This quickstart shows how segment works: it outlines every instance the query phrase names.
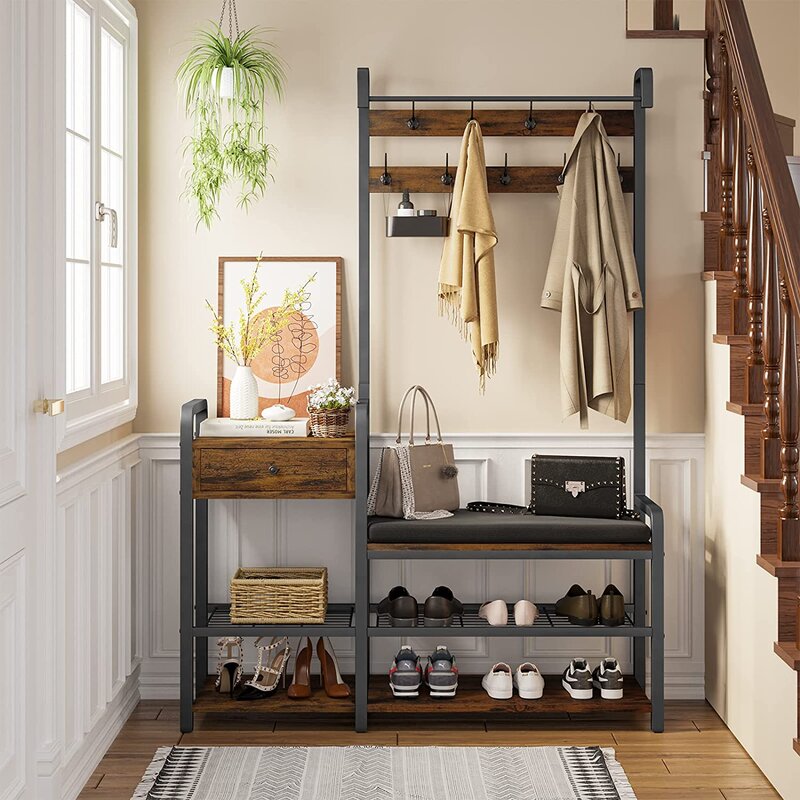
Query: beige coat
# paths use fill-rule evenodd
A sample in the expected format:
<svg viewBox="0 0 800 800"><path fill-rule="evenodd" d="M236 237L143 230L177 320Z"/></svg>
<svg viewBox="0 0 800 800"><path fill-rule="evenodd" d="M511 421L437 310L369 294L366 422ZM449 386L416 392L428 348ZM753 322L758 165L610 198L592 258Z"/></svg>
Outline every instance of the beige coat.
<svg viewBox="0 0 800 800"><path fill-rule="evenodd" d="M562 414L564 419L579 412L582 429L588 427L588 407L622 422L628 420L631 404L630 377L630 341L627 311L643 307L626 210L614 153L598 113L588 112L582 115L575 133L567 162L564 185L560 189L560 205L555 236L541 300L542 307L562 311L560 357Z"/></svg>

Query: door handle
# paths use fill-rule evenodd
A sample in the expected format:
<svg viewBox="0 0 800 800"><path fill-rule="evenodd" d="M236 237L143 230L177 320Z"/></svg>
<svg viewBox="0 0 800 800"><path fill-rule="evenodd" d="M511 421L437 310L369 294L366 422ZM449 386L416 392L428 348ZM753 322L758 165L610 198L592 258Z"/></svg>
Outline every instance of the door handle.
<svg viewBox="0 0 800 800"><path fill-rule="evenodd" d="M111 220L110 247L117 248L118 244L118 228L117 213L114 209L107 207L101 202L96 202L95 207L95 220L102 222L106 216L110 216Z"/></svg>
<svg viewBox="0 0 800 800"><path fill-rule="evenodd" d="M45 415L53 417L64 413L65 407L65 401L62 399L46 399L38 400L35 406L36 413L41 413Z"/></svg>

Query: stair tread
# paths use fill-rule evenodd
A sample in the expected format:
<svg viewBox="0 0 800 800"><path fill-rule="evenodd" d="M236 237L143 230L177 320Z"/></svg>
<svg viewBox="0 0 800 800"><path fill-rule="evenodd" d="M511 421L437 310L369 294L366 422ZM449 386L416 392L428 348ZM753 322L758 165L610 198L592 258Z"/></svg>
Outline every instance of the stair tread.
<svg viewBox="0 0 800 800"><path fill-rule="evenodd" d="M701 275L703 281L726 281L731 283L735 281L735 275L732 271L712 270L706 270Z"/></svg>
<svg viewBox="0 0 800 800"><path fill-rule="evenodd" d="M774 554L760 554L756 556L756 563L772 575L778 577L789 577L800 576L800 561L784 561Z"/></svg>
<svg viewBox="0 0 800 800"><path fill-rule="evenodd" d="M763 415L764 411L763 403L743 403L735 401L727 401L726 406L727 410L740 415L749 416Z"/></svg>
<svg viewBox="0 0 800 800"><path fill-rule="evenodd" d="M779 642L774 642L774 652L784 660L791 668L796 670L800 669L800 650L795 642Z"/></svg>
<svg viewBox="0 0 800 800"><path fill-rule="evenodd" d="M763 493L779 493L781 490L781 478L765 478L759 475L749 474L741 474L741 483L748 488Z"/></svg>
<svg viewBox="0 0 800 800"><path fill-rule="evenodd" d="M749 337L745 334L713 334L713 343L725 344L731 346L749 346Z"/></svg>

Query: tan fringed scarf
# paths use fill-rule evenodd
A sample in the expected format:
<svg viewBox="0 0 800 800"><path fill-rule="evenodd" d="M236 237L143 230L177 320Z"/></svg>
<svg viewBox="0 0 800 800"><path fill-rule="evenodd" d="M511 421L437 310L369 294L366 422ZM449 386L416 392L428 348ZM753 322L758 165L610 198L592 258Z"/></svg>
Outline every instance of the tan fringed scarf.
<svg viewBox="0 0 800 800"><path fill-rule="evenodd" d="M488 195L485 158L481 129L477 121L470 120L464 132L454 186L449 234L445 241L440 267L438 288L441 314L447 313L464 337L470 339L474 362L478 371L480 390L484 392L486 379L495 372L499 346L499 338L493 249L498 241Z"/></svg>

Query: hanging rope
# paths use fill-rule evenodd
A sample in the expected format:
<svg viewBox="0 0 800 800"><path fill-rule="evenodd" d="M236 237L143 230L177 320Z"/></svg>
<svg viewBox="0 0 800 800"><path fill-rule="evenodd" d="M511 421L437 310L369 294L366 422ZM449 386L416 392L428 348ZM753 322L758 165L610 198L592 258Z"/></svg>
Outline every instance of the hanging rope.
<svg viewBox="0 0 800 800"><path fill-rule="evenodd" d="M228 12L228 21L229 39L234 42L240 33L238 20L238 16L236 4L236 0L223 0L220 17L218 25L219 29L222 30L226 8ZM233 32L235 26L236 37L234 39Z"/></svg>

